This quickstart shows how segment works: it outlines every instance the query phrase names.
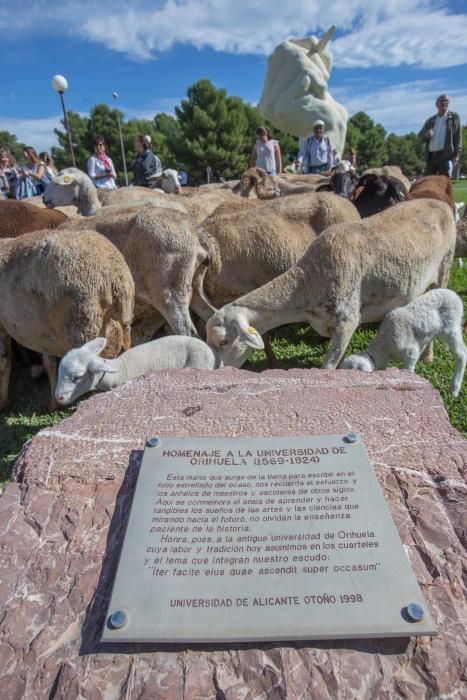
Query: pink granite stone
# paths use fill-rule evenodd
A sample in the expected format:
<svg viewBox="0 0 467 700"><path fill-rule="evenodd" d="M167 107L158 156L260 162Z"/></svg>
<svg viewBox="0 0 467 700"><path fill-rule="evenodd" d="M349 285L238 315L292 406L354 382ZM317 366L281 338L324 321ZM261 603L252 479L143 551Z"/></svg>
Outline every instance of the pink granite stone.
<svg viewBox="0 0 467 700"><path fill-rule="evenodd" d="M367 374L347 371L271 370L258 374L227 368L213 372L201 370L172 370L137 379L115 390L83 401L74 415L53 428L41 431L24 450L16 465L15 478L0 500L0 595L4 606L0 624L0 697L7 700L49 698L192 700L314 699L363 698L423 700L438 697L461 698L467 657L465 589L462 584L466 489L463 475L466 465L467 443L450 424L439 394L421 377L396 370ZM105 645L99 642L145 439L149 436L269 436L346 433L350 430L361 434L398 530L439 632L439 637L402 639L260 644L184 648L159 645Z"/></svg>

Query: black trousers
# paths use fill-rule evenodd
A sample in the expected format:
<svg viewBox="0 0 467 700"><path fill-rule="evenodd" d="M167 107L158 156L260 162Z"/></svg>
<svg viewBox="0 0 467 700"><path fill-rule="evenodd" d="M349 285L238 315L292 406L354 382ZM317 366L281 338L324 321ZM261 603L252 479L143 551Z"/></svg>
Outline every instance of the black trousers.
<svg viewBox="0 0 467 700"><path fill-rule="evenodd" d="M436 152L429 152L425 171L425 175L445 175L449 177L451 176L451 162L449 159L443 158L443 151L438 151Z"/></svg>

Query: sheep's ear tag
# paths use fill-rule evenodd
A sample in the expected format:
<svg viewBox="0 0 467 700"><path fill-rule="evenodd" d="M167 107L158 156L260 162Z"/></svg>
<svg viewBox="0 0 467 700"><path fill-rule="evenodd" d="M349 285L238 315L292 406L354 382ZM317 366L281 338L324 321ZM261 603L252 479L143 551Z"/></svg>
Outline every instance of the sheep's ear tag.
<svg viewBox="0 0 467 700"><path fill-rule="evenodd" d="M239 329L239 335L242 341L246 343L250 347L257 349L264 349L264 344L260 335L256 329L250 325L246 329Z"/></svg>
<svg viewBox="0 0 467 700"><path fill-rule="evenodd" d="M64 184L70 184L71 181L71 177L69 175L65 175L64 177L63 175L63 180Z"/></svg>

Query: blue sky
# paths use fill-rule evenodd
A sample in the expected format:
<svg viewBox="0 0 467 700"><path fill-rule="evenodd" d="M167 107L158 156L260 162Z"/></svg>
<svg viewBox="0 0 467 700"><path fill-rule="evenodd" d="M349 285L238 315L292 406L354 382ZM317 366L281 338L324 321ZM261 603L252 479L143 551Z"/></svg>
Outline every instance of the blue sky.
<svg viewBox="0 0 467 700"><path fill-rule="evenodd" d="M65 96L67 107L84 115L98 102L112 103L112 90L119 93L119 105L126 118L152 118L158 111L170 112L186 96L186 88L202 77L252 103L260 101L268 54L284 39L323 34L334 23L338 28L329 47L334 54L334 66L329 85L331 94L346 107L350 115L362 109L389 131L401 134L420 129L424 119L435 112L434 101L439 92L449 92L452 109L460 114L463 123L467 123L467 0L326 0L279 0L235 2L220 0L65 0L0 0L1 79L0 100L0 130L7 130L39 150L48 149L56 143L53 129L61 118L60 100L49 84L53 74L63 74L70 84Z"/></svg>

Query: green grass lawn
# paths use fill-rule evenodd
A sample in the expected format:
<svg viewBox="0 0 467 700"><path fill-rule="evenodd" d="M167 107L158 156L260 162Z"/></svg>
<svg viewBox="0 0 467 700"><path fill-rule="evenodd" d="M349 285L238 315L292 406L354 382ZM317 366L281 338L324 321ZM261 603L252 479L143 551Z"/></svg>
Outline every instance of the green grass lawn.
<svg viewBox="0 0 467 700"><path fill-rule="evenodd" d="M72 414L74 408L52 413L47 412L47 405L49 397L47 380L45 374L37 380L31 379L27 368L13 367L10 384L10 402L8 410L0 416L0 483L9 479L13 463L25 442L34 436L40 429L54 425L64 418ZM320 367L327 351L328 341L324 341L307 325L294 324L276 329L270 333L272 345L280 367L284 369L296 367L302 368ZM451 355L439 342L435 342L435 359L431 367L420 362L417 366L417 372L429 380L441 394L452 424L467 437L467 379L457 399L448 392L454 368L454 363ZM451 274L449 286L463 298L464 308L467 309L467 265L460 269L455 261ZM374 335L377 326L363 326L355 333L347 353L357 352L365 349ZM244 368L260 371L268 367L264 352L255 352Z"/></svg>
<svg viewBox="0 0 467 700"><path fill-rule="evenodd" d="M461 180L453 181L453 187L455 193L456 201L467 201L467 179L463 179Z"/></svg>
<svg viewBox="0 0 467 700"><path fill-rule="evenodd" d="M453 182L454 193L456 202L462 202L467 203L467 179L463 180L460 180Z"/></svg>

